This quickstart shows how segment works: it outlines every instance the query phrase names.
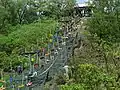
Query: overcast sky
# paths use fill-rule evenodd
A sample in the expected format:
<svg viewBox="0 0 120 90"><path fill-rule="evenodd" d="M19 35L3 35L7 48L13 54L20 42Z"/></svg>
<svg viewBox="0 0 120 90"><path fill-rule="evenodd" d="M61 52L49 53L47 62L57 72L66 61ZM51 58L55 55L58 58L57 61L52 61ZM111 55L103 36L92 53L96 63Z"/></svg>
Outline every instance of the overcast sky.
<svg viewBox="0 0 120 90"><path fill-rule="evenodd" d="M76 0L78 4L79 3L84 3L88 1L89 0Z"/></svg>

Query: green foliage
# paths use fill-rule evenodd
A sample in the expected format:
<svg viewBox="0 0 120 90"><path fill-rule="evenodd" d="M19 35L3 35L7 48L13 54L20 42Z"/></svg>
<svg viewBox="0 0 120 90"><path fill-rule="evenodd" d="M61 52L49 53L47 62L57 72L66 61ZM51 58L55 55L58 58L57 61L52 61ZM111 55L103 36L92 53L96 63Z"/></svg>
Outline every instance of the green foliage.
<svg viewBox="0 0 120 90"><path fill-rule="evenodd" d="M2 6L0 6L0 33L5 34L7 31L7 27L8 21L7 23L6 17L8 13L6 9L5 11L5 8Z"/></svg>
<svg viewBox="0 0 120 90"><path fill-rule="evenodd" d="M33 46L37 47L38 44L40 48L41 47L44 47L47 42L47 38L48 34L51 34L49 33L53 34L56 28L56 21L52 20L44 20L46 21L41 21L37 23L33 23L28 25L19 26L15 28L16 30L8 35L8 37L1 35L0 42L2 43L0 43L1 45L1 49L4 49L8 47L10 49L11 47L11 51L12 50L17 47L18 47L19 50L20 47L24 47L23 46L27 48L27 47L31 47Z"/></svg>
<svg viewBox="0 0 120 90"><path fill-rule="evenodd" d="M9 60L6 53L4 52L0 52L0 58L1 56L0 61L0 69L2 69L6 68L9 64L9 62L8 64Z"/></svg>
<svg viewBox="0 0 120 90"><path fill-rule="evenodd" d="M102 87L107 87L108 86L111 87L114 82L115 84L115 80L114 77L112 77L104 73L101 69L94 65L90 64L82 64L78 66L76 72L75 77L74 75L75 82L80 84L84 84L86 86L83 88L90 88L91 89L100 87L104 88ZM107 82L107 85L106 84Z"/></svg>
<svg viewBox="0 0 120 90"><path fill-rule="evenodd" d="M9 28L12 26L16 26L18 24L28 24L34 22L35 22L39 19L42 19L46 17L50 18L50 17L58 19L59 18L66 15L67 13L68 15L66 16L69 16L73 10L73 7L75 3L75 0L64 0L66 1L60 0L56 0L58 1L54 0L45 1L29 0L0 0L0 33L7 35L9 32Z"/></svg>
<svg viewBox="0 0 120 90"><path fill-rule="evenodd" d="M71 16L73 9L74 4L75 6L75 0L48 0L50 1L46 1L41 4L42 6L43 7L39 7L39 11L43 11L44 12L43 15L50 17L52 17L56 19L59 19L64 16Z"/></svg>
<svg viewBox="0 0 120 90"><path fill-rule="evenodd" d="M102 0L96 0L98 1L90 0L93 1L92 4L94 6L93 9L93 16L89 19L87 23L88 27L87 29L90 33L90 36L94 39L90 42L99 45L95 48L99 48L99 51L102 52L104 59L107 72L109 73L109 69L112 69L109 67L109 63L112 61L114 62L112 63L116 68L116 70L119 70L120 69L118 64L116 63L120 63L118 61L119 57L118 59L119 55L118 52L120 52L119 48L120 46L119 47L120 41L120 13L119 15L120 7L120 1L118 0L106 0L108 1ZM116 58L117 56L117 60Z"/></svg>
<svg viewBox="0 0 120 90"><path fill-rule="evenodd" d="M57 75L56 81L57 85L64 85L66 82L66 77L63 75L59 75L58 77Z"/></svg>
<svg viewBox="0 0 120 90"><path fill-rule="evenodd" d="M31 47L33 45L37 45L38 42L39 44L39 46L43 47L47 41L46 38L47 40L47 34L51 33L49 32L53 33L56 28L56 22L51 20L48 20L44 22L33 23L29 25L24 25L14 32L13 32L7 36L11 39L11 42L12 40L11 44L16 47L16 46L20 47L18 46Z"/></svg>
<svg viewBox="0 0 120 90"><path fill-rule="evenodd" d="M3 67L4 64L8 65L8 68L11 67L10 64L11 62L12 64L12 66L17 64L17 65L21 63L18 59L18 55L20 51L21 48L26 48L28 52L29 51L37 49L39 49L42 47L47 47L48 42L50 41L51 37L48 37L50 33L53 34L55 30L57 25L55 20L49 18L51 17L55 19L57 19L65 15L66 13L66 11L71 11L71 9L75 3L75 1L73 0L64 0L66 1L61 0L59 1L53 0L45 1L47 0L42 1L34 0L0 0L0 49L1 53L4 53L5 55L3 58L1 54L1 64L0 68L4 68ZM5 63L7 60L9 63ZM26 63L26 60L25 61Z"/></svg>
<svg viewBox="0 0 120 90"><path fill-rule="evenodd" d="M88 29L92 35L97 35L98 38L99 36L99 38L104 40L105 41L115 43L115 42L119 42L120 40L120 29L119 31L120 24L119 26L120 20L119 20L120 18L118 12L120 5L120 4L116 4L119 3L120 3L119 1L115 0L116 1L111 0L107 0L107 1L102 0L100 1L93 1L93 7L94 5L93 11L93 15L89 21L88 22Z"/></svg>
<svg viewBox="0 0 120 90"><path fill-rule="evenodd" d="M83 85L77 84L73 84L69 85L62 85L60 86L60 90L85 90L83 87Z"/></svg>
<svg viewBox="0 0 120 90"><path fill-rule="evenodd" d="M0 0L0 52L1 64L0 68L4 68L3 67L4 64L8 65L8 68L11 67L10 64L15 65L17 65L21 63L22 62L18 60L18 55L20 51L21 48L25 48L29 51L37 49L39 49L42 47L47 47L48 42L50 41L51 37L48 37L50 33L53 34L56 28L57 24L58 23L54 20L49 18L51 17L55 19L57 19L66 15L67 16L69 16L72 11L73 7L75 3L75 0L51 0L45 1L47 0L42 1L38 0ZM21 59L25 64L26 60L22 59L24 60ZM5 63L8 62L7 64Z"/></svg>
<svg viewBox="0 0 120 90"><path fill-rule="evenodd" d="M13 68L17 66L15 65L23 64L27 63L27 59L22 57L18 58L21 48L22 49L26 48L27 52L28 51L39 49L47 46L47 45L49 41L50 37L48 39L48 35L51 34L53 34L56 28L57 24L55 20L50 19L48 20L42 20L38 22L27 25L24 25L20 26L20 25L13 27L10 28L16 30L7 35L9 36L0 35L1 39L0 37L0 47L1 53L2 55L0 56L1 58L1 66L0 66L1 68L6 65L8 65L7 69L12 66ZM1 56L3 55L5 55L5 56ZM5 63L8 62L10 63Z"/></svg>

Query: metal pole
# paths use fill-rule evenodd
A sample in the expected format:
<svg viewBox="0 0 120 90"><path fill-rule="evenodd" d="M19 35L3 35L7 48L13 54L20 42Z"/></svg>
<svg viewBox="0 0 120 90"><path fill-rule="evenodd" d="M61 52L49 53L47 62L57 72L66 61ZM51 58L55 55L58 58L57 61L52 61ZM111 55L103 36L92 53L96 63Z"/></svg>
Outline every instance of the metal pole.
<svg viewBox="0 0 120 90"><path fill-rule="evenodd" d="M13 86L13 90L15 90L14 84Z"/></svg>
<svg viewBox="0 0 120 90"><path fill-rule="evenodd" d="M59 43L58 34L56 32L57 40L57 44L59 48Z"/></svg>
<svg viewBox="0 0 120 90"><path fill-rule="evenodd" d="M29 54L29 60L30 72L31 74L32 70L31 59L31 54Z"/></svg>
<svg viewBox="0 0 120 90"><path fill-rule="evenodd" d="M39 65L39 50L37 53L37 59L36 61ZM38 50L39 43L38 42L38 38L37 40L37 48Z"/></svg>

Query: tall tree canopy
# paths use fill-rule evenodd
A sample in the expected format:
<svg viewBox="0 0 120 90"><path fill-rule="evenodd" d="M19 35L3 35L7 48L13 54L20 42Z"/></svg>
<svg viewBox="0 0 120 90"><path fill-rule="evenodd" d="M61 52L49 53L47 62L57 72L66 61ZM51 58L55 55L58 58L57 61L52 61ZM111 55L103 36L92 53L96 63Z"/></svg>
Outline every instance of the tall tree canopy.
<svg viewBox="0 0 120 90"><path fill-rule="evenodd" d="M120 3L119 5L120 1L118 0L92 0L93 11L93 15L89 21L90 21L89 24L89 29L88 29L92 34L96 35L101 39L106 40L104 41L115 42L120 41L120 13L119 15L120 11Z"/></svg>

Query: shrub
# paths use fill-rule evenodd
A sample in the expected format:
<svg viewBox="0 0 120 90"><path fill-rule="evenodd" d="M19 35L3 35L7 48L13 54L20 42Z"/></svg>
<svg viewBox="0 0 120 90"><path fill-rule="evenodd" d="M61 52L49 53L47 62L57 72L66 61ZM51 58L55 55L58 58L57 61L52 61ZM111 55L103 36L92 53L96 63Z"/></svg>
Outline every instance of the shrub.
<svg viewBox="0 0 120 90"><path fill-rule="evenodd" d="M61 85L60 90L85 90L83 87L83 85L77 84L72 84L70 85Z"/></svg>
<svg viewBox="0 0 120 90"><path fill-rule="evenodd" d="M75 81L75 82L81 84L85 84L88 88L95 89L96 87L96 90L99 86L99 88L102 87L113 87L114 85L112 84L116 82L113 81L115 81L114 77L108 75L104 73L101 69L94 65L90 64L82 64L78 66L76 72L75 77L74 75Z"/></svg>

